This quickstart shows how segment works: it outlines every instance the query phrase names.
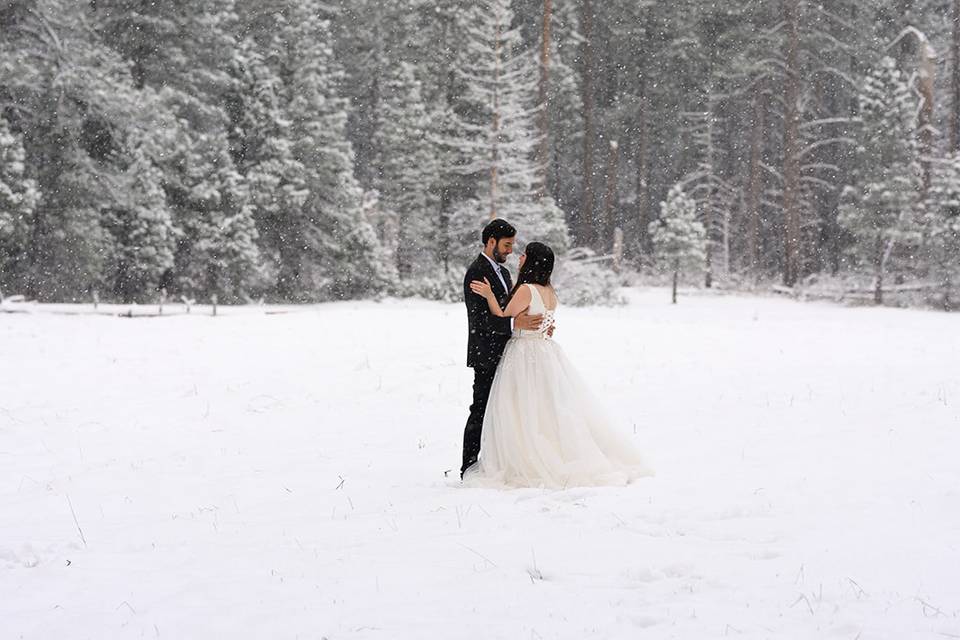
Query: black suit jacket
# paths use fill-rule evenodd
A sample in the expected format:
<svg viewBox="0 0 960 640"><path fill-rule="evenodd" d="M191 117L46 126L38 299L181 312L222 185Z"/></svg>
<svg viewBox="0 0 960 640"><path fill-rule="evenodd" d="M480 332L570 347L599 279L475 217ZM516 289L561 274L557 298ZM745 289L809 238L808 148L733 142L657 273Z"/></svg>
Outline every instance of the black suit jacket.
<svg viewBox="0 0 960 640"><path fill-rule="evenodd" d="M468 268L463 282L464 298L467 310L469 331L467 355L467 366L477 368L492 368L497 366L506 344L511 334L511 318L499 318L491 313L486 299L472 292L470 285L471 281L487 279L502 309L506 308L512 283L508 269L500 268L507 286L505 291L490 261L481 253Z"/></svg>

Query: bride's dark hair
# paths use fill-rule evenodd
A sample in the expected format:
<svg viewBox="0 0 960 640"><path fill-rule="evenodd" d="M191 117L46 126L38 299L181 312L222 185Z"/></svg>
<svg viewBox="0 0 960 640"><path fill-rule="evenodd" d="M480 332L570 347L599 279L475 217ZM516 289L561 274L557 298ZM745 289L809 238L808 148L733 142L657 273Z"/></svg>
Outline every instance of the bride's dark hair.
<svg viewBox="0 0 960 640"><path fill-rule="evenodd" d="M524 249L525 261L519 272L516 284L511 292L511 298L522 285L527 283L550 287L550 281L555 261L554 253L550 247L540 242L529 242Z"/></svg>

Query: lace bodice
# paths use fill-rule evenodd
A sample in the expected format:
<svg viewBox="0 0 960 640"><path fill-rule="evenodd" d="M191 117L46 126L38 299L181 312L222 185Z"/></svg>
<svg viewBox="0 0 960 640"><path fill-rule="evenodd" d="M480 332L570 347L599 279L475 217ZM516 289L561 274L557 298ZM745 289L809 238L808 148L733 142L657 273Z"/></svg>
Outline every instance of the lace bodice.
<svg viewBox="0 0 960 640"><path fill-rule="evenodd" d="M532 331L514 330L513 337L521 338L537 338L544 339L549 338L547 331L555 324L555 313L556 309L547 309L542 297L536 286L528 283L524 285L529 288L531 295L531 301L526 313L533 315L543 315L543 321L538 331Z"/></svg>

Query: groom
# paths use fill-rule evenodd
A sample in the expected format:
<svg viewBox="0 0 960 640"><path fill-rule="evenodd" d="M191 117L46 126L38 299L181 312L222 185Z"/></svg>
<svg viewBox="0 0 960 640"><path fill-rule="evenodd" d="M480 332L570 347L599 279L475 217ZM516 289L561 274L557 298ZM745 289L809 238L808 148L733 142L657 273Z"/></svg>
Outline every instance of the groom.
<svg viewBox="0 0 960 640"><path fill-rule="evenodd" d="M464 433L461 478L468 467L477 462L480 450L482 426L487 402L498 363L511 334L511 318L497 318L490 311L486 299L473 293L470 288L471 281L487 279L502 309L506 308L512 288L511 276L503 264L512 252L517 230L505 220L495 219L486 225L482 232L483 251L470 266L465 274L463 286L469 326L467 366L474 369L473 398ZM513 329L538 330L543 316L529 316L524 313L513 319Z"/></svg>

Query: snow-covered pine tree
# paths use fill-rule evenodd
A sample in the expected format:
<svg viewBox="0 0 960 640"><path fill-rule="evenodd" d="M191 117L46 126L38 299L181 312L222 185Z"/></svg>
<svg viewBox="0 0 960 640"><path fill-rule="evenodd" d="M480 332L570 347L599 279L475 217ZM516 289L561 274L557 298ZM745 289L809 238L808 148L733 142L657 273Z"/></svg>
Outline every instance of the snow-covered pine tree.
<svg viewBox="0 0 960 640"><path fill-rule="evenodd" d="M685 193L679 184L670 189L667 200L661 203L660 219L650 224L649 234L653 245L655 258L662 267L672 273L672 302L676 304L678 283L681 273L702 269L704 265L707 238L703 224L697 220L697 203Z"/></svg>
<svg viewBox="0 0 960 640"><path fill-rule="evenodd" d="M471 197L477 186L460 169L467 161L464 151L451 142L463 135L462 122L447 99L443 99L430 107L428 122L428 139L431 144L438 169L436 182L433 190L439 200L436 220L437 228L437 257L445 276L452 277L459 273L464 254L463 241L455 224L462 201ZM462 284L454 287L454 291L460 291Z"/></svg>
<svg viewBox="0 0 960 640"><path fill-rule="evenodd" d="M7 120L0 114L0 289L7 293L12 289L18 290L21 285L16 276L22 270L17 263L25 257L23 252L26 242L26 234L30 226L30 219L40 198L40 194L36 182L27 176L25 163L26 155L23 145L22 136L11 131Z"/></svg>
<svg viewBox="0 0 960 640"><path fill-rule="evenodd" d="M258 235L254 219L254 209L248 181L236 170L224 146L222 147L217 175L219 187L218 192L219 198L215 204L218 220L216 237L217 245L216 272L208 271L208 290L218 294L221 300L249 300L249 293L262 287L262 261L257 243Z"/></svg>
<svg viewBox="0 0 960 640"><path fill-rule="evenodd" d="M407 62L414 66L417 78L422 83L421 92L425 103L428 107L441 106L450 96L452 83L455 79L452 72L463 45L462 16L466 3L460 0L363 0L375 8L379 43L368 45L367 50L358 52L383 70L400 62ZM342 23L339 29L354 32L356 27L349 23ZM376 56L371 55L370 49L375 49Z"/></svg>
<svg viewBox="0 0 960 640"><path fill-rule="evenodd" d="M696 167L683 181L684 191L697 202L707 236L705 250L705 287L710 288L717 273L724 277L730 276L731 215L741 195L739 189L720 174L721 168L718 159L717 130L721 124L718 114L717 97L710 86L707 90L705 111L686 113L691 138L697 154Z"/></svg>
<svg viewBox="0 0 960 640"><path fill-rule="evenodd" d="M395 282L396 273L393 263L380 244L372 227L363 215L362 191L353 174L353 150L346 134L347 106L338 89L344 75L334 58L329 23L320 18L320 3L316 0L298 0L291 3L281 27L282 63L287 83L286 117L290 120L294 156L305 168L308 193L300 218L289 222L287 239L289 253L282 262L281 284L288 297L304 299L344 299L376 294Z"/></svg>
<svg viewBox="0 0 960 640"><path fill-rule="evenodd" d="M510 0L486 0L473 4L463 15L462 30L465 42L456 71L464 91L456 105L458 134L446 142L465 153L464 162L458 169L474 181L473 196L460 202L451 218L451 235L459 258L464 261L477 250L479 232L485 221L496 217L505 218L518 228L518 240L521 245L534 239L550 244L559 255L569 248L569 236L563 213L550 195L540 195L540 172L535 162L538 144L536 95L537 81L535 62L531 52L522 50L519 32L512 24L513 16Z"/></svg>
<svg viewBox="0 0 960 640"><path fill-rule="evenodd" d="M124 302L147 301L153 298L160 286L166 272L173 267L173 252L177 233L162 188L162 173L152 162L140 145L132 150L130 161L126 171L122 196L114 207L105 210L103 222L112 239L108 272L104 274L116 296Z"/></svg>
<svg viewBox="0 0 960 640"><path fill-rule="evenodd" d="M179 159L185 169L180 186L185 190L175 198L179 205L177 211L179 229L183 237L178 244L176 278L177 288L193 296L208 297L216 293L220 302L240 302L264 284L259 280L261 259L257 243L258 234L255 226L253 208L247 182L236 169L229 154L225 135L205 136L192 140L191 145Z"/></svg>
<svg viewBox="0 0 960 640"><path fill-rule="evenodd" d="M433 189L438 179L438 169L430 140L425 136L428 127L426 108L421 95L421 89L411 64L400 62L392 67L386 75L380 88L381 99L374 145L376 149L374 186L379 193L379 207L392 222L397 236L388 240L396 249L396 265L399 276L403 279L425 274L428 268L433 267L438 234L438 203Z"/></svg>
<svg viewBox="0 0 960 640"><path fill-rule="evenodd" d="M134 132L155 129L160 108L153 94L136 94L127 67L90 26L88 4L61 0L37 0L24 10L5 13L0 48L0 93L4 102L13 107L3 113L22 135L28 165L42 195L31 217L16 276L25 295L44 300L74 300L89 288L105 282L105 257L109 254L111 241L101 222L102 211L116 208L125 199L126 139Z"/></svg>
<svg viewBox="0 0 960 640"><path fill-rule="evenodd" d="M430 24L444 8L439 0L352 0L339 4L330 20L336 57L348 80L340 87L342 97L349 99L351 105L348 128L356 157L355 166L357 178L365 189L371 188L377 180L378 146L376 137L386 85L398 65L412 65L422 72L421 59L432 54L439 43L430 40Z"/></svg>
<svg viewBox="0 0 960 640"><path fill-rule="evenodd" d="M230 154L227 132L234 133L228 112L244 88L234 71L242 52L237 36L239 21L233 0L212 0L197 4L146 4L129 0L99 0L95 13L101 30L112 44L130 63L136 83L147 96L156 91L166 108L177 116L172 125L153 129L149 154L162 171L164 188L177 228L176 264L167 284L194 296L205 298L214 293L223 301L240 300L253 286L260 261L249 191Z"/></svg>
<svg viewBox="0 0 960 640"><path fill-rule="evenodd" d="M875 304L882 304L883 286L889 260L897 244L915 242L922 213L922 175L919 159L917 136L917 99L893 58L885 57L866 77L859 101L862 124L857 151L859 157L854 185L846 186L838 222L854 236L853 258L872 272Z"/></svg>
<svg viewBox="0 0 960 640"><path fill-rule="evenodd" d="M464 43L461 14L465 7L463 0L391 0L387 2L364 0L367 10L373 12L372 29L365 36L380 38L376 43L368 42L362 49L355 47L349 58L351 85L370 85L369 93L377 99L367 99L372 115L354 115L353 139L370 135L357 127L363 119L369 120L371 130L375 132L383 101L380 96L386 77L400 64L410 65L420 86L420 93L426 113L424 138L435 174L428 189L436 207L429 213L435 241L429 256L439 263L435 282L420 281L410 284L416 292L433 297L460 295L461 283L446 287L460 278L460 258L452 256L450 220L453 208L476 190L473 181L457 169L465 162L464 149L448 142L462 136L461 122L451 107L462 92L461 82L453 71ZM342 22L338 30L351 32L348 40L356 45L357 35L352 25ZM390 212L378 201L377 208L382 222L389 221ZM378 162L372 162L367 169L357 169L361 173L375 174ZM376 144L366 144L374 157ZM363 109L363 103L354 103L356 108ZM376 187L372 178L368 186Z"/></svg>
<svg viewBox="0 0 960 640"><path fill-rule="evenodd" d="M326 18L337 11L317 0L237 0L244 37L242 64L252 73L258 96L235 103L231 121L244 123L233 139L254 191L262 251L269 258L276 294L282 299L294 301L335 299L375 294L395 281L395 264L380 244L365 215L362 190L353 175L354 151L347 137L348 106L340 91L344 75L334 56L330 25ZM252 108L258 115L244 115L243 111ZM250 42L259 61L251 56Z"/></svg>
<svg viewBox="0 0 960 640"><path fill-rule="evenodd" d="M306 167L294 157L291 124L285 114L285 90L281 76L265 60L261 49L251 37L245 37L239 42L237 59L231 67L231 73L237 80L236 89L228 98L228 112L230 119L230 148L238 171L245 177L257 230L263 288L282 297L291 296L280 288L283 259L291 249L285 241L291 222L300 218L303 206L308 196Z"/></svg>

